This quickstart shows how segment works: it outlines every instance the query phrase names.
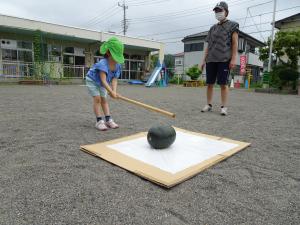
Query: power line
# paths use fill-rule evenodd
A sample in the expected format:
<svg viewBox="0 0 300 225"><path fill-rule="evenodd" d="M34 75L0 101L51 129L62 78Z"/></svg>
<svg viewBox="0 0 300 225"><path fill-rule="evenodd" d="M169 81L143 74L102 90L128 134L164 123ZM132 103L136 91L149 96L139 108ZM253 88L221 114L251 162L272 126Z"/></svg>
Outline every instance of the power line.
<svg viewBox="0 0 300 225"><path fill-rule="evenodd" d="M207 13L207 10L212 8L214 6L211 4L205 4L200 7L189 9L182 10L158 15L154 16L137 18L133 19L134 20L135 20L139 19L141 21L135 21L131 22L133 20L132 19L129 20L131 25L148 22L156 22L165 21L167 17L169 20L170 18L175 16L176 18L174 19L178 19L181 17L186 17L195 15L199 15L202 11ZM233 6L245 3L246 2L250 2L254 0L228 0L229 3L233 4ZM113 26L116 26L118 24L113 24ZM143 22L141 19L144 19ZM190 13L193 12L195 13Z"/></svg>
<svg viewBox="0 0 300 225"><path fill-rule="evenodd" d="M189 30L199 28L206 27L214 25L215 24L207 24L205 25L197 26L181 29L171 30L166 32L162 32L156 33L148 34L141 36L138 37L156 36L159 35L159 36L163 34L173 33L175 32ZM296 6L294 7L286 8L275 11L277 12L286 11L292 9L299 8L300 6ZM252 18L256 17L273 13L274 12L265 12L267 13L263 13L251 16L254 17ZM238 18L232 19L235 21L237 21L245 19L247 17L241 17L243 18Z"/></svg>
<svg viewBox="0 0 300 225"><path fill-rule="evenodd" d="M100 23L104 24L103 23L103 22L111 18L118 13L119 13L120 8L118 7L115 8L115 9L109 12L107 12L109 13L105 15L107 16L99 18L98 20L88 26L91 26L89 27L97 25Z"/></svg>
<svg viewBox="0 0 300 225"><path fill-rule="evenodd" d="M177 36L179 37L172 38L158 39L158 41L169 40L169 39L182 38L182 36ZM248 25L243 28L245 28L252 27L256 25ZM268 21L268 22L261 23L264 24L270 24L271 22L272 21Z"/></svg>
<svg viewBox="0 0 300 225"><path fill-rule="evenodd" d="M131 24L131 25L148 22L152 22L154 23L158 22L162 22L166 21L166 18L171 19L171 17L177 17L172 20L178 19L182 17L186 17L198 15L202 12L207 13L208 9L212 8L214 6L211 4L205 4L200 7L171 12L169 13L161 14L154 16L137 18L128 20L130 21L135 20L129 24ZM234 5L233 6L241 4L246 2L250 2L254 0L232 0L232 2L228 1L229 2ZM236 3L238 4L233 4ZM115 25L117 24L112 24Z"/></svg>
<svg viewBox="0 0 300 225"><path fill-rule="evenodd" d="M249 32L246 34L253 34L261 32L269 32L272 30L264 30L266 31L261 31ZM180 43L181 41L180 39L179 41L175 41L165 42L163 43ZM183 38L181 37L177 37L177 39L180 38ZM172 39L176 39L176 38L170 38Z"/></svg>
<svg viewBox="0 0 300 225"><path fill-rule="evenodd" d="M165 21L167 17L168 20L172 18L170 17L176 17L175 19L182 17L186 17L194 15L199 15L199 13L204 12L208 12L206 11L210 9L215 5L211 4L205 4L200 7L177 11L172 12L153 16L145 17L132 18L131 20L133 20L132 24L142 23L147 22L156 22ZM234 0L230 1L227 1L231 4L236 5L243 4L243 3L252 1L254 0Z"/></svg>
<svg viewBox="0 0 300 225"><path fill-rule="evenodd" d="M130 5L128 6L141 6L148 5L159 4L164 3L169 1L171 0L160 0L154 1L156 0L152 0L150 1L144 1L132 4L130 3L132 2L126 2Z"/></svg>
<svg viewBox="0 0 300 225"><path fill-rule="evenodd" d="M258 31L251 32L247 32L247 34L255 34L261 32L265 33L267 32L271 32L272 30L271 28L270 30ZM285 29L289 29L300 28L300 25L296 26L298 25L295 26L285 27ZM179 40L177 41L163 42L166 43L180 43L183 41ZM172 39L176 39L180 38L181 39L182 37L183 36L175 38L171 38L168 40Z"/></svg>
<svg viewBox="0 0 300 225"><path fill-rule="evenodd" d="M98 14L98 15L90 19L84 23L83 22L82 26L86 26L96 21L96 20L100 20L98 19L102 18L112 10L116 8L117 8L115 4L113 5L105 10L103 10L105 11Z"/></svg>

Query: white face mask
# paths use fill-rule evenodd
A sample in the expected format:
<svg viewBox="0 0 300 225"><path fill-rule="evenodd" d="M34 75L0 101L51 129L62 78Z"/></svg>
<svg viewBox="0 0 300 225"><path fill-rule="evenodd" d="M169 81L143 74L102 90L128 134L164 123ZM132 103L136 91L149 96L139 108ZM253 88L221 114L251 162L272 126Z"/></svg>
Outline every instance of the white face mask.
<svg viewBox="0 0 300 225"><path fill-rule="evenodd" d="M221 11L223 12L219 12L215 13L215 17L218 21L222 21L226 18L225 13L225 11Z"/></svg>

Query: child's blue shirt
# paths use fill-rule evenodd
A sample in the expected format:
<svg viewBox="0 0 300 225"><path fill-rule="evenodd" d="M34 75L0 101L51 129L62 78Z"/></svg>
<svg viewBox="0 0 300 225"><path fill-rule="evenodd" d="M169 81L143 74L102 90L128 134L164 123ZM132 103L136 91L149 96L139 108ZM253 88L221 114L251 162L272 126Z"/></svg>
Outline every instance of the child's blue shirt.
<svg viewBox="0 0 300 225"><path fill-rule="evenodd" d="M116 66L115 71L111 71L109 67L108 60L104 58L104 59L101 60L93 65L90 69L87 74L87 77L91 78L95 83L102 87L103 87L103 85L100 78L100 72L102 72L106 73L106 80L108 84L111 84L113 78L119 78L121 74L122 68L121 69L121 64L116 64Z"/></svg>

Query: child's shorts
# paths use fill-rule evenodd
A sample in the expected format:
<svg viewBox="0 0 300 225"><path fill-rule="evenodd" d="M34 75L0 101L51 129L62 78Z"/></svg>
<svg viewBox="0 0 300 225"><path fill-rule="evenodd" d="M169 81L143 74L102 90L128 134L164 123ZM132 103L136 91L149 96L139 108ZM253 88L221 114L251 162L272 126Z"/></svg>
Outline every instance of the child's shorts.
<svg viewBox="0 0 300 225"><path fill-rule="evenodd" d="M91 96L95 97L96 96L100 96L104 98L108 97L107 96L107 90L103 87L101 87L94 82L93 80L88 77L86 77L86 85Z"/></svg>

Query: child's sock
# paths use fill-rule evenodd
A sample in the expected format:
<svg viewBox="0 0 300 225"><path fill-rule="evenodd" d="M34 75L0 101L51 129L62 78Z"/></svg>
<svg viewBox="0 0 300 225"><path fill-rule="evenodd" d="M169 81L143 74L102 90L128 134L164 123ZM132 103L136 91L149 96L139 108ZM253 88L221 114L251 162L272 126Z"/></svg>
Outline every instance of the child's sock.
<svg viewBox="0 0 300 225"><path fill-rule="evenodd" d="M212 104L207 104L211 107L212 107Z"/></svg>
<svg viewBox="0 0 300 225"><path fill-rule="evenodd" d="M102 120L102 117L98 117L96 118L98 123L100 121Z"/></svg>
<svg viewBox="0 0 300 225"><path fill-rule="evenodd" d="M105 119L107 123L111 118L111 116L107 115L109 116L105 116Z"/></svg>

